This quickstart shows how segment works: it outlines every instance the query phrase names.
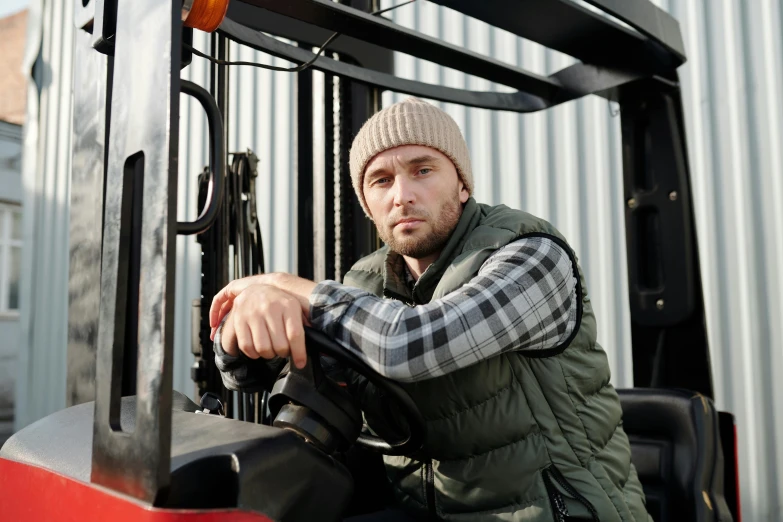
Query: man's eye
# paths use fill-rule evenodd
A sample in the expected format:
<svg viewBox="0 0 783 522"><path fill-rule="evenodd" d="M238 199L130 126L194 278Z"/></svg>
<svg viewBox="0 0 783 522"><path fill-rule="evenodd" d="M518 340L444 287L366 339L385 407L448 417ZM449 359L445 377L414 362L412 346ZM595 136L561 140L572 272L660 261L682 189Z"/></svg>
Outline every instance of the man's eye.
<svg viewBox="0 0 783 522"><path fill-rule="evenodd" d="M421 174L427 174L433 170L430 168L423 168L418 171Z"/></svg>
<svg viewBox="0 0 783 522"><path fill-rule="evenodd" d="M372 185L380 185L388 183L390 180L390 178L386 177L388 178L379 178L373 181Z"/></svg>

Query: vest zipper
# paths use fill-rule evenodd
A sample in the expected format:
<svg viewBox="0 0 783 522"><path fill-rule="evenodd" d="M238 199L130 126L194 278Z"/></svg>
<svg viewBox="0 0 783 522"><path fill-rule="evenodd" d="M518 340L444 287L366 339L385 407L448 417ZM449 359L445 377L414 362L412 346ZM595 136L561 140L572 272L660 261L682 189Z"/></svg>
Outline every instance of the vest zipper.
<svg viewBox="0 0 783 522"><path fill-rule="evenodd" d="M547 469L542 474L546 489L547 489L554 518L554 522L565 522L569 515L567 508L561 494L555 489Z"/></svg>
<svg viewBox="0 0 783 522"><path fill-rule="evenodd" d="M553 506L553 510L557 509L556 516L558 517L556 522L567 522L570 518L564 501L561 495L553 487L550 480L550 476L570 495L584 506L590 513L594 522L600 522L597 512L592 504L569 483L556 467L552 464L544 473L544 478L548 489L551 488L550 495Z"/></svg>
<svg viewBox="0 0 783 522"><path fill-rule="evenodd" d="M425 467L426 493L426 501L430 520L438 520L437 511L435 500L434 477L434 471L431 459L427 459Z"/></svg>
<svg viewBox="0 0 783 522"><path fill-rule="evenodd" d="M416 303L411 299L407 297L392 291L385 289L384 288L383 293L384 297L400 301L409 306L414 306Z"/></svg>

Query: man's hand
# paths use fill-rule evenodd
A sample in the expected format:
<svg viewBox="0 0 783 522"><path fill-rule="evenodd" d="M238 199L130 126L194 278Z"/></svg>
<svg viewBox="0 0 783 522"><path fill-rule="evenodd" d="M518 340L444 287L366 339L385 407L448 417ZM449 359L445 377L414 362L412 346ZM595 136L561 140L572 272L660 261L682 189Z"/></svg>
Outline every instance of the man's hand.
<svg viewBox="0 0 783 522"><path fill-rule="evenodd" d="M232 281L215 295L212 302L209 315L211 330L211 339L214 339L215 331L225 315L231 310L235 298L240 295L242 291L254 284L264 284L265 273Z"/></svg>
<svg viewBox="0 0 783 522"><path fill-rule="evenodd" d="M212 302L210 312L211 339L214 340L214 335L223 318L232 308L237 297L248 288L254 285L268 285L283 291L298 300L302 312L306 321L309 316L309 296L315 286L314 282L286 273L271 273L252 276L232 281L215 295Z"/></svg>
<svg viewBox="0 0 783 522"><path fill-rule="evenodd" d="M296 367L301 369L306 363L306 354L304 336L304 320L300 300L295 296L274 286L250 283L241 285L239 292L232 300L233 304L230 314L223 327L221 343L223 349L228 355L237 356L239 351L252 359L272 359L277 356L283 358L291 357Z"/></svg>

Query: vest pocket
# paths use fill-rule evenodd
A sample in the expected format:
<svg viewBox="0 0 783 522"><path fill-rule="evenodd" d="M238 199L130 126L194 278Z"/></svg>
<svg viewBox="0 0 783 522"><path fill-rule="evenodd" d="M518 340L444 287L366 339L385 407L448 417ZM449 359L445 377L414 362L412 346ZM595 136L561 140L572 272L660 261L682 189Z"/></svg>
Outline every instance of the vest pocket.
<svg viewBox="0 0 783 522"><path fill-rule="evenodd" d="M596 511L593 505L570 484L555 466L551 466L543 470L542 475L553 512L553 521L558 522L600 522Z"/></svg>

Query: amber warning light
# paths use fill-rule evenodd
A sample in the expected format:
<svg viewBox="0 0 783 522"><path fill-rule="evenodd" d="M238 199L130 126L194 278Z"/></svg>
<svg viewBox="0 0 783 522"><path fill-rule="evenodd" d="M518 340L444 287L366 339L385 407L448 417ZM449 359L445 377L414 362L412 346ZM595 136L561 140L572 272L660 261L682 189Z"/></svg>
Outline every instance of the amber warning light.
<svg viewBox="0 0 783 522"><path fill-rule="evenodd" d="M225 18L228 6L230 0L184 0L182 10L182 19L185 26L207 32L214 32Z"/></svg>

